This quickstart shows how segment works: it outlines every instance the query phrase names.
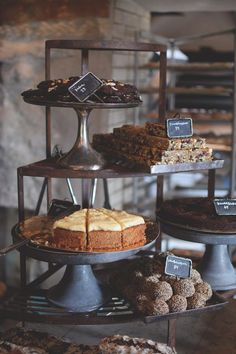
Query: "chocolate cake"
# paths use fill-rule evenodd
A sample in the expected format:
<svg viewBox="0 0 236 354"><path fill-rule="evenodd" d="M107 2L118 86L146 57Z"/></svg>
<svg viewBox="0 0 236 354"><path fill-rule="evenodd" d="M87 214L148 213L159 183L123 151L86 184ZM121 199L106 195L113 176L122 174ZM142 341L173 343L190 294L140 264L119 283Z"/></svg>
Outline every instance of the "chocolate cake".
<svg viewBox="0 0 236 354"><path fill-rule="evenodd" d="M103 208L98 209L83 209L56 221L53 226L53 234L54 242L57 248L61 248L79 251L111 251L120 250L138 247L144 245L146 241L145 231L146 229L146 225L144 219L140 216L129 214L124 211L110 210Z"/></svg>
<svg viewBox="0 0 236 354"><path fill-rule="evenodd" d="M94 94L87 99L86 102L107 103L137 103L142 102L141 98L138 92L136 87L130 84L114 80L101 79L103 85L96 92L96 94ZM72 102L79 102L68 90L70 86L80 79L79 75L65 79L59 79L42 81L37 85L37 89L30 89L23 92L22 95L25 99L32 99L36 98L38 99L55 101Z"/></svg>
<svg viewBox="0 0 236 354"><path fill-rule="evenodd" d="M162 205L158 213L159 217L164 220L195 229L213 232L231 233L236 231L236 216L218 215L216 213L213 201L213 199L209 198L183 198L169 201L165 201Z"/></svg>

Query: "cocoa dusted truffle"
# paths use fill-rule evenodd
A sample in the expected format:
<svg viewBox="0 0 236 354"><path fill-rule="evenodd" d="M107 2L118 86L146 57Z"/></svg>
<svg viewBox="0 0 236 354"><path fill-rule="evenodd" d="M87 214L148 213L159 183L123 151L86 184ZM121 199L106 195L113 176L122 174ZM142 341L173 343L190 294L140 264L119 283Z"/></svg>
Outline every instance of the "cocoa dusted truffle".
<svg viewBox="0 0 236 354"><path fill-rule="evenodd" d="M202 295L204 297L205 301L209 300L211 298L212 294L212 290L210 285L206 282L201 282L203 283L200 283L196 285L195 286L196 293L198 293Z"/></svg>
<svg viewBox="0 0 236 354"><path fill-rule="evenodd" d="M155 273L153 265L153 259L149 258L145 258L145 262L142 265L142 271L144 276L150 276L154 274Z"/></svg>
<svg viewBox="0 0 236 354"><path fill-rule="evenodd" d="M154 281L156 282L148 281L150 282L146 282L145 287L147 293L150 297L152 300L159 299L166 301L170 299L173 294L173 291L171 285L164 281Z"/></svg>
<svg viewBox="0 0 236 354"><path fill-rule="evenodd" d="M166 275L162 275L160 279L161 281L165 281L171 285L172 288L173 285L176 280L180 280L180 278L174 276Z"/></svg>
<svg viewBox="0 0 236 354"><path fill-rule="evenodd" d="M185 311L187 308L187 299L184 297L180 295L173 295L169 301L167 302L169 307L170 312L174 312Z"/></svg>
<svg viewBox="0 0 236 354"><path fill-rule="evenodd" d="M149 312L150 299L144 294L140 293L135 297L135 305L140 312L145 314Z"/></svg>
<svg viewBox="0 0 236 354"><path fill-rule="evenodd" d="M160 299L156 299L155 301L151 302L150 301L146 310L147 311L146 314L149 315L164 315L169 313L169 309L168 305L164 300Z"/></svg>
<svg viewBox="0 0 236 354"><path fill-rule="evenodd" d="M200 274L196 269L192 269L191 271L191 275L190 278L192 281L194 285L198 284L203 282Z"/></svg>
<svg viewBox="0 0 236 354"><path fill-rule="evenodd" d="M141 271L137 270L135 270L132 274L132 281L134 285L138 288L142 288L144 280L144 277Z"/></svg>
<svg viewBox="0 0 236 354"><path fill-rule="evenodd" d="M180 295L186 297L190 297L195 293L195 289L193 284L191 280L189 279L182 279L174 282L173 286L173 290L175 295Z"/></svg>
<svg viewBox="0 0 236 354"><path fill-rule="evenodd" d="M199 293L195 293L195 294L187 299L187 309L195 309L204 307L206 304L206 303L205 299L203 295Z"/></svg>

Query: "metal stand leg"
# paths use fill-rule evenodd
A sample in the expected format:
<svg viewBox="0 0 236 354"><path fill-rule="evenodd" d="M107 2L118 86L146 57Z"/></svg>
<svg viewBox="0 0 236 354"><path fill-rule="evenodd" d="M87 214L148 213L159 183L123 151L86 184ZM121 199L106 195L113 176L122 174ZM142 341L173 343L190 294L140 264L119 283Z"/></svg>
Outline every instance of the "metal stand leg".
<svg viewBox="0 0 236 354"><path fill-rule="evenodd" d="M49 290L48 298L50 302L51 302L58 306L66 308L71 311L80 312L87 312L92 311L96 309L102 305L107 299L106 290L99 282L96 278L94 274L90 265L77 265L75 266L67 266L63 277L59 283L55 286Z"/></svg>
<svg viewBox="0 0 236 354"><path fill-rule="evenodd" d="M104 193L105 200L104 201L104 208L111 209L112 209L111 207L109 195L107 180L105 179L103 179Z"/></svg>
<svg viewBox="0 0 236 354"><path fill-rule="evenodd" d="M177 319L170 319L172 320L168 320L168 331L167 342L168 346L171 346L169 347L174 348L176 345L176 329Z"/></svg>
<svg viewBox="0 0 236 354"><path fill-rule="evenodd" d="M214 290L227 290L231 289L236 288L236 273L234 268L231 262L228 250L228 245L210 245L206 245L206 250L204 255L198 267L203 279L211 285Z"/></svg>
<svg viewBox="0 0 236 354"><path fill-rule="evenodd" d="M20 276L21 284L21 288L24 288L26 286L27 282L26 267L26 257L21 251L20 256Z"/></svg>
<svg viewBox="0 0 236 354"><path fill-rule="evenodd" d="M211 170L209 170L208 173L208 197L210 198L214 198L215 192L215 169Z"/></svg>

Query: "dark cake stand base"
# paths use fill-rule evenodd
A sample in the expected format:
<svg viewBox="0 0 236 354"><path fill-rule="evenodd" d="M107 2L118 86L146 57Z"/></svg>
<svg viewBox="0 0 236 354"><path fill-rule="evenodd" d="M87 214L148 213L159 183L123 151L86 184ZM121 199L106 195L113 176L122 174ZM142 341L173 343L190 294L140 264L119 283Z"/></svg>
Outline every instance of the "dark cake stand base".
<svg viewBox="0 0 236 354"><path fill-rule="evenodd" d="M183 225L175 224L162 219L161 220L161 230L166 233L176 238L188 241L206 244L206 249L203 257L197 268L201 274L202 278L210 284L213 290L228 290L236 288L236 272L231 262L228 250L228 245L232 245L236 244L236 233L222 233L222 231L206 231L187 228Z"/></svg>

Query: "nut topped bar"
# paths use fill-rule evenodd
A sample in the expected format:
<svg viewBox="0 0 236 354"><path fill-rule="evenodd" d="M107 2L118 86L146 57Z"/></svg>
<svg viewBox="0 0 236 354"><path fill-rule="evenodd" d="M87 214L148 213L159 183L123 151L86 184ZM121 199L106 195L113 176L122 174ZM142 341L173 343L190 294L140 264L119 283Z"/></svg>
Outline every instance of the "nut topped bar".
<svg viewBox="0 0 236 354"><path fill-rule="evenodd" d="M212 150L207 145L205 139L195 136L188 138L170 138L164 136L165 128L164 124L152 123L146 124L143 128L143 126L124 125L121 127L113 129L113 133L103 134L95 134L93 137L93 147L98 151L105 154L109 158L115 158L131 162L141 165L150 166L158 164L171 164L189 162L196 162L212 160ZM150 127L154 127L153 132L160 132L161 136L150 134Z"/></svg>

